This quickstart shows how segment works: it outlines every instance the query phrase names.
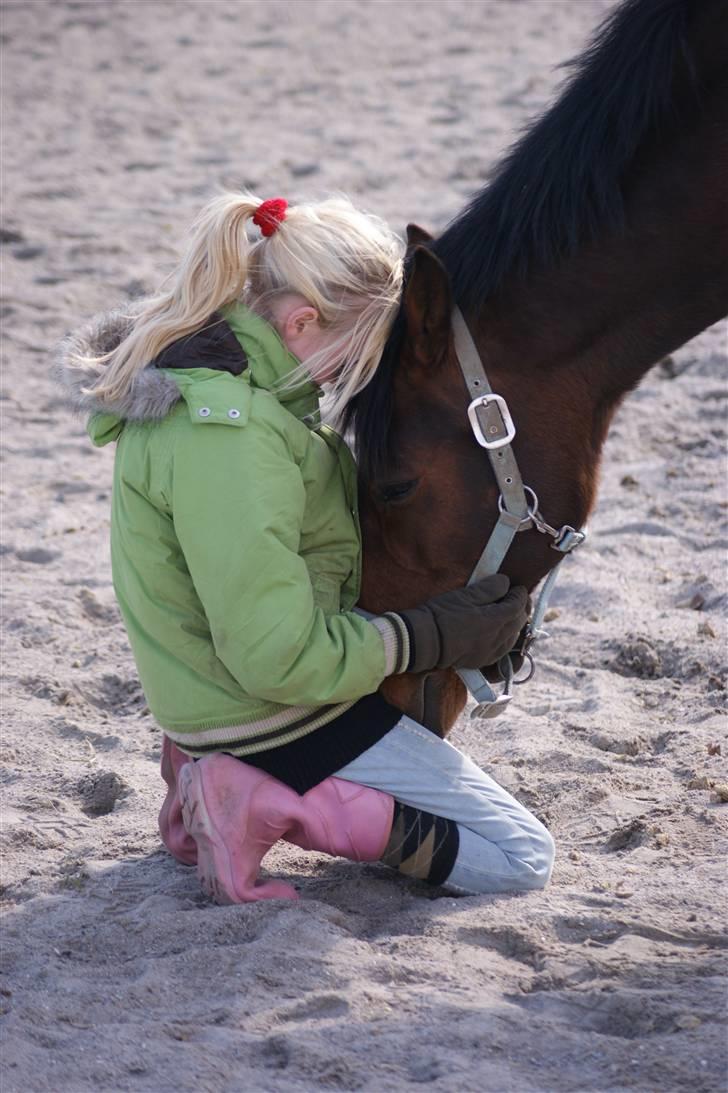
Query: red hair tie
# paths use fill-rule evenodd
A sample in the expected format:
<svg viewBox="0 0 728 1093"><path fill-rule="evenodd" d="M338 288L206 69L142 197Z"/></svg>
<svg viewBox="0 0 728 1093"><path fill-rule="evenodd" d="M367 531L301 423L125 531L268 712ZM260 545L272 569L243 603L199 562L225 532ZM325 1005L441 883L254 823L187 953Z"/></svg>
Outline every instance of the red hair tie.
<svg viewBox="0 0 728 1093"><path fill-rule="evenodd" d="M285 219L288 202L282 198L272 198L264 201L259 205L253 217L253 223L260 227L263 236L268 237L274 233Z"/></svg>

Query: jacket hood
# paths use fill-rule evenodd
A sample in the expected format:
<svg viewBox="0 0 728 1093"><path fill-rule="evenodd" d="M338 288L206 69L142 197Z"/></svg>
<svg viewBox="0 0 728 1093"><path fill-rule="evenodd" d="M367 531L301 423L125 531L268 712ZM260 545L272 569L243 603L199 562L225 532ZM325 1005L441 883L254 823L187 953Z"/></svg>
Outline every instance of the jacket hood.
<svg viewBox="0 0 728 1093"><path fill-rule="evenodd" d="M98 357L115 349L130 332L140 309L139 305L116 309L98 316L70 334L60 343L55 356L54 371L73 409L85 415L101 414L122 420L137 421L163 418L180 398L179 388L171 377L152 364L139 371L126 394L112 404L100 402L92 389L95 376L78 362L78 357Z"/></svg>
<svg viewBox="0 0 728 1093"><path fill-rule="evenodd" d="M91 388L96 377L77 362L79 357L98 357L116 348L130 332L144 303L140 303L99 315L66 337L57 348L54 371L74 410L85 415L98 415L104 419L102 431L106 439L115 439L111 434L120 432L113 424L163 419L185 394L185 387L175 380L175 370L199 369L209 376L209 369L239 376L246 372L252 386L270 390L276 388L299 367L299 362L287 349L272 326L241 304L236 303L215 314L203 329L183 338L169 346L153 361L137 373L128 391L114 402L101 402ZM276 393L277 399L298 417L317 409L320 391L312 381L306 381Z"/></svg>

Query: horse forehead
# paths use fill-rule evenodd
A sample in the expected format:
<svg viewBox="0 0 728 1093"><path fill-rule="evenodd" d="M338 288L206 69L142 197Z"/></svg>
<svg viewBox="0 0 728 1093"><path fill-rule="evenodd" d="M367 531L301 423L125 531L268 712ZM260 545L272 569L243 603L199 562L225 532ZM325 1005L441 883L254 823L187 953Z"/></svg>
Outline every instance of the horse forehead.
<svg viewBox="0 0 728 1093"><path fill-rule="evenodd" d="M464 431L467 421L468 396L456 358L453 367L446 366L423 375L424 370L402 370L393 393L393 438L395 445L399 437L418 436L423 433L440 436L450 434L455 442Z"/></svg>

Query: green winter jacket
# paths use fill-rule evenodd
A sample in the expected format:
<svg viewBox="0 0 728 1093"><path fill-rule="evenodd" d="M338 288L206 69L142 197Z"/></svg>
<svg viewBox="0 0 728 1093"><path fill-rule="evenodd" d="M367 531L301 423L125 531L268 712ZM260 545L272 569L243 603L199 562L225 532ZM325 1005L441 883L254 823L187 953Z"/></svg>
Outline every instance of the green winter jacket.
<svg viewBox="0 0 728 1093"><path fill-rule="evenodd" d="M237 304L219 318L212 364L202 345L198 359L194 336L165 351L162 360L174 366L146 368L117 412L92 413L87 429L95 445L116 441L111 527L111 549L114 586L150 710L169 736L191 754L222 749L241 756L293 741L336 717L361 697L376 690L387 675L404 670L408 659L406 629L396 615L368 620L352 612L360 589L361 542L357 514L355 463L340 436L318 423L318 390L311 384L280 393L280 384L298 364L267 322ZM107 327L100 338L86 332L85 351L109 343ZM241 346L239 374L221 369Z"/></svg>

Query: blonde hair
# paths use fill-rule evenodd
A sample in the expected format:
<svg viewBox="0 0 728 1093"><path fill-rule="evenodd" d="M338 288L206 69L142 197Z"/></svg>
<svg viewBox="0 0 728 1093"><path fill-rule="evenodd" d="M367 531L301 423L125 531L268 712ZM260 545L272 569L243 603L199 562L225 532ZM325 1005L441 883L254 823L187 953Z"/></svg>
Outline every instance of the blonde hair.
<svg viewBox="0 0 728 1093"><path fill-rule="evenodd" d="M98 378L91 388L96 398L110 406L128 393L138 372L175 341L202 328L216 310L239 299L267 319L273 298L288 292L299 294L318 311L321 329L330 331L327 345L298 368L287 382L287 387L313 375L324 362L339 369L329 393L329 414L338 418L348 402L369 382L377 367L400 300L404 245L382 220L358 210L343 196L288 207L285 219L273 234L251 242L247 225L262 202L252 194L227 192L211 201L195 220L188 249L168 286L142 302L130 333L110 353L77 361Z"/></svg>

